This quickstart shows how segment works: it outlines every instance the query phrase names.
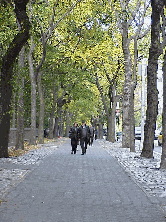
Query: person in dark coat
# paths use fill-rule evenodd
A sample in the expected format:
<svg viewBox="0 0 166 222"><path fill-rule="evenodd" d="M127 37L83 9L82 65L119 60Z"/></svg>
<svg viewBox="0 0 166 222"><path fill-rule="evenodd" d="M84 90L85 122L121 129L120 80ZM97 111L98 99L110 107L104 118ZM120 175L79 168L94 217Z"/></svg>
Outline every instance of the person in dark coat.
<svg viewBox="0 0 166 222"><path fill-rule="evenodd" d="M69 132L69 138L71 138L71 143L72 149L71 154L74 154L72 153L76 154L77 147L78 141L78 124L75 122L73 126L73 128L72 126Z"/></svg>
<svg viewBox="0 0 166 222"><path fill-rule="evenodd" d="M86 125L84 120L83 119L82 124L79 128L78 132L80 141L81 148L82 150L82 154L80 155L82 155L86 154L87 144L90 138L90 131L89 126Z"/></svg>
<svg viewBox="0 0 166 222"><path fill-rule="evenodd" d="M89 145L92 146L93 142L94 134L94 129L92 125L90 127L90 141Z"/></svg>

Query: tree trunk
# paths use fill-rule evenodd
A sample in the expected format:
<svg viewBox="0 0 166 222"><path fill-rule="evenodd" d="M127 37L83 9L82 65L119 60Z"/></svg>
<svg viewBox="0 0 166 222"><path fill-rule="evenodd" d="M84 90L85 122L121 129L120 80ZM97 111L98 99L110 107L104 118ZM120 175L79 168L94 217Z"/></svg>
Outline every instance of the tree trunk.
<svg viewBox="0 0 166 222"><path fill-rule="evenodd" d="M58 138L59 134L59 122L60 118L58 117L59 116L55 117L55 123L54 127L53 136L54 138Z"/></svg>
<svg viewBox="0 0 166 222"><path fill-rule="evenodd" d="M29 37L29 33L30 25L28 17L26 13L26 5L28 4L29 0L20 1L16 0L14 1L15 5L15 9L16 17L18 21L19 24L21 24L21 29L18 33L14 38L9 47L6 54L3 58L2 60L1 75L0 82L1 80L0 96L1 94L0 103L0 133L1 137L0 150L0 158L4 157L8 157L8 145L10 126L10 115L11 105L12 89L13 67L14 62L19 53L24 45L27 41Z"/></svg>
<svg viewBox="0 0 166 222"><path fill-rule="evenodd" d="M55 123L54 128L53 137L56 138L59 136L59 125L60 117L62 109L62 107L60 107L59 109L58 107L57 113L55 119Z"/></svg>
<svg viewBox="0 0 166 222"><path fill-rule="evenodd" d="M33 42L33 38L31 36L31 45L30 50L28 56L29 67L31 83L31 134L29 143L32 145L36 145L36 79L35 77L33 64L32 57L32 53L34 49L35 46Z"/></svg>
<svg viewBox="0 0 166 222"><path fill-rule="evenodd" d="M131 152L135 152L135 125L134 110L134 93L135 87L132 87L131 91L131 95L130 110L130 120L131 118L130 125L130 134L131 132L130 137L130 150Z"/></svg>
<svg viewBox="0 0 166 222"><path fill-rule="evenodd" d="M162 124L162 137L163 135L162 144L162 154L161 159L160 168L166 168L166 52L164 56L163 72L163 109Z"/></svg>
<svg viewBox="0 0 166 222"><path fill-rule="evenodd" d="M103 124L102 117L100 114L99 118L98 127L98 139L103 139Z"/></svg>
<svg viewBox="0 0 166 222"><path fill-rule="evenodd" d="M23 96L24 92L23 93L24 87L24 77L22 77L23 71L25 64L24 65L25 55L25 48L23 47L20 53L19 58L19 75L18 73L19 79L19 86L18 97L17 114L17 123L16 140L16 144L15 148L18 149L24 149L24 100Z"/></svg>
<svg viewBox="0 0 166 222"><path fill-rule="evenodd" d="M134 91L136 87L137 81L137 77L136 72L138 57L137 37L135 37L134 40L134 60L133 75L133 79L131 87L131 95L130 112L130 120L131 118L130 125L130 130L131 134L130 139L131 137L130 142L130 150L131 152L135 152L135 125L134 108Z"/></svg>
<svg viewBox="0 0 166 222"><path fill-rule="evenodd" d="M52 108L50 116L49 127L49 133L48 137L49 139L53 139L54 135L53 137L54 125L54 121L55 111L57 99L57 91L58 91L56 87L54 85L53 94L53 101Z"/></svg>
<svg viewBox="0 0 166 222"><path fill-rule="evenodd" d="M111 109L111 115L107 115L107 140L110 142L114 143L115 141L115 117L116 105L113 106L115 107Z"/></svg>
<svg viewBox="0 0 166 222"><path fill-rule="evenodd" d="M69 137L70 123L69 114L70 113L66 112L66 129L65 136L68 137Z"/></svg>
<svg viewBox="0 0 166 222"><path fill-rule="evenodd" d="M112 123L112 116L111 115L107 115L107 140L111 142L111 137Z"/></svg>
<svg viewBox="0 0 166 222"><path fill-rule="evenodd" d="M122 46L124 55L125 71L125 79L123 89L123 120L122 125L123 129L122 140L122 147L126 148L130 148L131 133L130 128L131 130L130 120L131 122L130 111L131 94L131 90L132 72L131 68L132 66L131 57L129 48L128 31L127 25L127 21L124 21L123 23L123 27Z"/></svg>
<svg viewBox="0 0 166 222"><path fill-rule="evenodd" d="M38 89L39 94L40 106L39 122L38 140L39 145L40 144L43 144L44 142L44 127L43 129L44 121L44 101L42 88L41 77L41 72L39 72L38 75L37 79Z"/></svg>
<svg viewBox="0 0 166 222"><path fill-rule="evenodd" d="M13 102L13 109L12 122L12 128L15 128L16 126L15 122L16 124L16 93L14 93L13 100L12 104Z"/></svg>
<svg viewBox="0 0 166 222"><path fill-rule="evenodd" d="M149 55L147 73L147 104L146 121L144 129L144 136L143 149L141 155L142 157L151 158L153 157L154 139L154 137L156 122L158 111L158 100L157 79L158 59L160 55L160 49L159 51L160 43L160 16L162 12L164 3L160 1L155 0L151 2L152 8L152 15L151 36L151 46L149 51Z"/></svg>
<svg viewBox="0 0 166 222"><path fill-rule="evenodd" d="M63 122L62 113L60 117L59 131L59 136L62 137L63 137Z"/></svg>
<svg viewBox="0 0 166 222"><path fill-rule="evenodd" d="M54 125L54 116L51 115L50 117L49 126L49 133L48 137L49 139L53 139L53 135Z"/></svg>

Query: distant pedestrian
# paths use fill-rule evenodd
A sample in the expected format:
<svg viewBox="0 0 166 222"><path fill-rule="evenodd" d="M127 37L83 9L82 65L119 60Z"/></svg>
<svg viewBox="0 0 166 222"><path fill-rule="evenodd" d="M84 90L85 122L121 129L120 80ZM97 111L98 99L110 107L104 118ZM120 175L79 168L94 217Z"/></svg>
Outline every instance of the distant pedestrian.
<svg viewBox="0 0 166 222"><path fill-rule="evenodd" d="M92 146L93 144L94 133L94 129L92 125L90 127L90 144L88 145Z"/></svg>
<svg viewBox="0 0 166 222"><path fill-rule="evenodd" d="M69 132L69 138L71 138L71 143L72 149L71 154L74 154L72 153L76 154L77 147L78 141L78 124L75 122L73 126L73 128L72 126Z"/></svg>
<svg viewBox="0 0 166 222"><path fill-rule="evenodd" d="M95 133L95 141L97 138L98 132L96 128Z"/></svg>
<svg viewBox="0 0 166 222"><path fill-rule="evenodd" d="M79 134L81 148L82 150L82 154L80 155L82 155L86 154L87 144L90 138L90 131L89 126L86 125L84 120L83 119L82 124L79 128L78 134Z"/></svg>
<svg viewBox="0 0 166 222"><path fill-rule="evenodd" d="M49 129L45 128L47 129L44 129L44 137L47 138L49 134Z"/></svg>

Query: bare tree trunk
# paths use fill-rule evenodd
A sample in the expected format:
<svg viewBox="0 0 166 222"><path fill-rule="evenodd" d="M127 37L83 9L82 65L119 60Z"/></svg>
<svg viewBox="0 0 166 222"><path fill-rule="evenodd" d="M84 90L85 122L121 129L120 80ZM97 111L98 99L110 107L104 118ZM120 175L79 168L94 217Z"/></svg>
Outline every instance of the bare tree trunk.
<svg viewBox="0 0 166 222"><path fill-rule="evenodd" d="M16 103L15 105L16 101L16 93L14 93L13 100L13 109L12 122L12 128L15 128L16 126L15 121L16 123Z"/></svg>
<svg viewBox="0 0 166 222"><path fill-rule="evenodd" d="M53 137L56 138L59 136L59 128L60 116L62 109L62 107L60 107L59 109L58 107L57 113L55 119L55 124L54 128Z"/></svg>
<svg viewBox="0 0 166 222"><path fill-rule="evenodd" d="M18 21L19 24L21 24L21 29L18 33L14 38L9 47L5 56L3 57L1 71L1 75L0 82L1 80L0 89L0 97L1 95L0 102L0 133L1 137L0 148L0 158L4 157L8 157L8 145L10 126L10 115L11 105L12 89L13 67L14 62L19 53L24 45L27 41L29 37L29 32L30 26L28 17L26 13L26 5L28 4L29 0L19 1L14 0L16 17Z"/></svg>
<svg viewBox="0 0 166 222"><path fill-rule="evenodd" d="M63 137L63 120L62 113L61 113L59 127L59 136L62 137Z"/></svg>
<svg viewBox="0 0 166 222"><path fill-rule="evenodd" d="M158 59L159 57L161 52L160 51L160 16L162 12L164 4L164 2L162 1L155 0L151 2L152 8L152 15L151 36L151 46L149 51L149 55L147 73L147 104L146 121L144 129L144 136L143 149L141 155L142 157L151 158L153 157L154 140L154 136L158 111L158 100L157 79Z"/></svg>
<svg viewBox="0 0 166 222"><path fill-rule="evenodd" d="M50 117L49 126L49 133L48 137L49 139L53 139L53 135L54 125L54 116L51 115Z"/></svg>
<svg viewBox="0 0 166 222"><path fill-rule="evenodd" d="M107 140L111 142L112 142L111 140L111 136L112 122L112 116L110 115L108 116L107 114Z"/></svg>
<svg viewBox="0 0 166 222"><path fill-rule="evenodd" d="M23 96L24 92L23 93L24 87L24 77L22 77L23 71L25 64L24 65L25 55L25 48L23 47L20 53L19 58L19 81L19 88L18 97L17 114L17 123L16 140L16 144L15 148L18 149L24 149L24 100Z"/></svg>
<svg viewBox="0 0 166 222"><path fill-rule="evenodd" d="M111 110L111 120L112 124L111 135L111 142L114 143L115 141L115 125L116 111L116 103L115 101Z"/></svg>
<svg viewBox="0 0 166 222"><path fill-rule="evenodd" d="M70 103L71 99L70 95L69 97L68 95L68 99L66 99L63 97L67 95L66 90L66 88L63 92L61 97L57 98L57 111L55 119L55 123L53 135L54 137L55 138L59 136L59 124L58 126L61 116L62 112L62 108L64 105L65 104ZM70 84L69 85L70 87Z"/></svg>
<svg viewBox="0 0 166 222"><path fill-rule="evenodd" d="M70 123L69 114L67 110L66 112L66 129L65 136L68 137L69 137Z"/></svg>
<svg viewBox="0 0 166 222"><path fill-rule="evenodd" d="M130 120L131 118L130 125L130 134L131 132L130 139L130 150L131 152L135 152L135 125L134 110L134 91L135 87L132 87L131 91L131 95L130 110Z"/></svg>
<svg viewBox="0 0 166 222"><path fill-rule="evenodd" d="M99 115L98 129L98 139L103 139L103 124L102 117L103 116Z"/></svg>
<svg viewBox="0 0 166 222"><path fill-rule="evenodd" d="M32 145L36 145L36 79L35 77L33 64L32 57L32 53L34 49L35 46L33 42L33 38L31 36L31 45L30 50L28 56L29 67L31 83L31 131L30 144Z"/></svg>
<svg viewBox="0 0 166 222"><path fill-rule="evenodd" d="M111 113L108 117L107 115L107 140L113 143L115 142L115 115L116 107L115 103L113 108L112 106Z"/></svg>
<svg viewBox="0 0 166 222"><path fill-rule="evenodd" d="M107 140L113 142L115 142L115 118L116 104L115 93L115 89L114 85L111 85L115 82L111 80L110 80L107 73L106 73L108 80L109 78L110 86L109 94L110 104L110 109L107 108L105 97L102 90L101 86L100 86L98 78L97 73L95 74L96 78L96 84L101 96L101 97L107 117ZM99 132L98 134L100 135ZM103 132L101 133L103 134ZM103 135L101 136L103 137Z"/></svg>
<svg viewBox="0 0 166 222"><path fill-rule="evenodd" d="M166 168L166 52L164 56L163 72L163 109L162 124L162 137L163 135L162 144L162 154L161 159L160 168Z"/></svg>
<svg viewBox="0 0 166 222"><path fill-rule="evenodd" d="M54 126L53 137L56 138L59 136L59 117L55 117L55 125Z"/></svg>
<svg viewBox="0 0 166 222"><path fill-rule="evenodd" d="M131 94L130 111L130 120L131 118L130 125L130 130L131 134L130 139L131 137L130 142L130 150L131 152L135 152L135 125L134 108L134 91L136 87L137 81L136 69L137 65L138 56L137 43L137 39L135 36L134 41L134 60L133 77L133 82L131 86Z"/></svg>
<svg viewBox="0 0 166 222"><path fill-rule="evenodd" d="M109 141L113 143L115 142L115 126L116 110L116 99L117 99L115 94L116 92L116 88L115 90L116 86L115 88L115 82L112 87L112 100L110 97L110 101L112 101L112 105L110 106L112 106L110 111L111 111L110 121L111 121L110 137L110 140Z"/></svg>
<svg viewBox="0 0 166 222"><path fill-rule="evenodd" d="M38 89L39 94L40 106L39 122L38 140L39 145L40 144L43 144L44 142L44 127L43 129L44 121L44 101L42 88L41 77L41 72L39 72L38 75L37 79Z"/></svg>
<svg viewBox="0 0 166 222"><path fill-rule="evenodd" d="M48 137L49 139L53 139L54 135L53 137L54 125L54 121L55 111L57 99L57 94L58 90L54 85L53 94L53 101L52 108L50 116L49 129L49 133Z"/></svg>
<svg viewBox="0 0 166 222"><path fill-rule="evenodd" d="M127 21L124 21L122 25L123 26L122 45L124 55L125 69L125 79L123 89L123 120L122 125L123 129L122 140L122 147L126 148L130 148L131 133L130 128L131 130L130 121L131 121L130 112L131 93L131 89L132 73L131 67L132 67L131 57L129 48L128 31L127 25Z"/></svg>

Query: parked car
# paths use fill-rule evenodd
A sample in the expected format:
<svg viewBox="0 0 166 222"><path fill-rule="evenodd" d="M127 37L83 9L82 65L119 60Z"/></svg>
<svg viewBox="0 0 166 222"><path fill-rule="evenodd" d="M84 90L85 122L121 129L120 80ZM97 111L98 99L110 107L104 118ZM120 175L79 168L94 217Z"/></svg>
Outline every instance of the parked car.
<svg viewBox="0 0 166 222"><path fill-rule="evenodd" d="M140 140L141 140L141 127L135 127L135 139Z"/></svg>
<svg viewBox="0 0 166 222"><path fill-rule="evenodd" d="M162 146L162 140L163 136L161 131L159 136L158 134L158 146Z"/></svg>

